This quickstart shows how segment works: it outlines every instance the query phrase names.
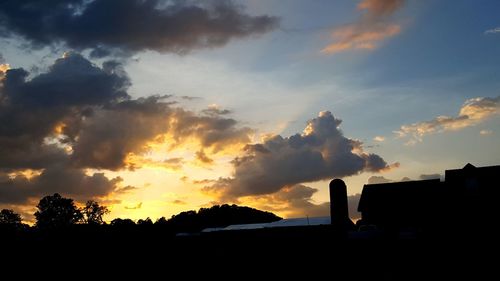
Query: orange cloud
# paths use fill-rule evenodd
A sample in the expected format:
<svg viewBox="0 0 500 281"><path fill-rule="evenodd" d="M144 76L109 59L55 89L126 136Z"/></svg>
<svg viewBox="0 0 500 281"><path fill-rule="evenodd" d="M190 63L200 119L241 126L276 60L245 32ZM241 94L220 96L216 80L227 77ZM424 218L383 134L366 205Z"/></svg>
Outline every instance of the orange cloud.
<svg viewBox="0 0 500 281"><path fill-rule="evenodd" d="M337 28L332 32L332 37L335 41L322 49L321 52L327 54L333 54L349 50L360 49L370 50L376 48L380 41L398 34L401 30L401 26L397 24L387 22L387 19L399 9L403 5L403 0L364 0L358 4L357 9L366 11L363 15L357 22Z"/></svg>
<svg viewBox="0 0 500 281"><path fill-rule="evenodd" d="M0 64L0 71L1 73L5 73L6 71L10 69L10 65L8 64Z"/></svg>
<svg viewBox="0 0 500 281"><path fill-rule="evenodd" d="M378 17L391 15L392 14L403 5L404 0L364 0L358 4L357 8L360 10L367 10L368 14L372 16L378 16Z"/></svg>
<svg viewBox="0 0 500 281"><path fill-rule="evenodd" d="M486 97L478 97L467 100L460 109L458 116L454 117L444 116L439 116L431 120L401 126L400 130L393 132L398 135L399 138L410 138L406 145L412 145L422 141L425 135L447 131L457 131L480 123L496 115L500 115L500 96L494 98Z"/></svg>

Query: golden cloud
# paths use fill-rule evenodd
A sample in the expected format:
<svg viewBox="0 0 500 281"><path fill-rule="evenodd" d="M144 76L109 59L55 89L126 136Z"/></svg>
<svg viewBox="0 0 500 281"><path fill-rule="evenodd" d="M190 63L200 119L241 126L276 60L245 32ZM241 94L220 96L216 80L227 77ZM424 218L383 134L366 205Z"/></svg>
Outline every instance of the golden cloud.
<svg viewBox="0 0 500 281"><path fill-rule="evenodd" d="M400 138L409 138L407 145L413 145L424 140L422 138L426 135L448 131L455 131L476 125L496 115L500 114L500 96L494 98L486 97L478 97L467 100L460 109L458 116L454 117L443 116L439 116L429 121L425 121L401 126L400 130L393 132Z"/></svg>

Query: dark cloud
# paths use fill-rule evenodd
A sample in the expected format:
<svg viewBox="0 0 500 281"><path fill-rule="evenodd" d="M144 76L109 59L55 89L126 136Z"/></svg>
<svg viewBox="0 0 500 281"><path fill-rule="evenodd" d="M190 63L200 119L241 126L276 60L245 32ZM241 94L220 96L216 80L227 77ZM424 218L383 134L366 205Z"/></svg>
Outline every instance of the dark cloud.
<svg viewBox="0 0 500 281"><path fill-rule="evenodd" d="M227 109L222 109L217 106L213 105L215 106L210 106L202 111L202 113L208 116L212 116L225 115L232 113L232 111Z"/></svg>
<svg viewBox="0 0 500 281"><path fill-rule="evenodd" d="M359 202L361 195L360 193L356 193L358 194L350 195L348 197L348 205L349 215L352 220L357 220L361 218L361 214L362 213L358 212L358 208Z"/></svg>
<svg viewBox="0 0 500 281"><path fill-rule="evenodd" d="M156 96L132 100L127 91L131 81L119 63L108 61L100 67L91 63L79 54L68 53L54 63L47 72L31 76L24 69L2 69L0 77L0 179L0 203L24 204L30 199L56 192L81 200L106 196L112 193L118 194L133 190L132 186L120 187L121 178L108 179L102 173L86 174L84 168L115 170L126 168L138 168L142 164L158 165L172 169L180 169L183 163L182 158L171 158L158 162L143 158L151 149L150 144L165 142L165 135L169 135L174 140L169 144L174 147L186 141L196 141L202 148L216 152L234 144L244 145L248 142L251 129L238 127L238 121L217 115L209 116L173 106L168 101L169 96ZM34 170L36 174L30 179L22 175L27 170ZM128 155L135 155L137 162L127 162Z"/></svg>
<svg viewBox="0 0 500 281"><path fill-rule="evenodd" d="M368 180L368 184L377 184L393 182L393 180L385 178L386 177L380 176L371 176Z"/></svg>
<svg viewBox="0 0 500 281"><path fill-rule="evenodd" d="M231 118L226 118L219 116L199 116L190 111L187 111L181 108L175 108L172 118L176 122L170 122L170 131L174 139L178 143L183 143L191 138L193 138L200 142L202 147L211 149L214 153L225 149L225 147L237 144L245 144L250 142L250 135L255 131L250 128L246 127L239 128L237 121Z"/></svg>
<svg viewBox="0 0 500 281"><path fill-rule="evenodd" d="M202 99L201 97L191 96L181 96L180 98L184 100L188 100L189 101Z"/></svg>
<svg viewBox="0 0 500 281"><path fill-rule="evenodd" d="M31 199L38 199L49 194L57 193L74 198L82 203L87 200L105 196L117 190L119 185L123 180L119 177L109 179L102 173L94 173L90 175L85 174L82 170L76 169L70 169L59 166L47 167L41 174L28 178L21 174L9 177L4 176L0 176L0 203L5 204L22 204L26 203Z"/></svg>
<svg viewBox="0 0 500 281"><path fill-rule="evenodd" d="M176 199L177 200L173 200L171 203L173 204L180 205L184 205L188 204L184 201Z"/></svg>
<svg viewBox="0 0 500 281"><path fill-rule="evenodd" d="M0 81L0 155L0 169L10 169L25 168L40 169L49 163L60 162L67 158L66 152L61 147L46 142L47 138L55 135L56 131L62 134L67 141L76 138L82 120L92 115L94 108L108 104L115 103L128 98L125 90L130 84L128 77L120 71L118 65L99 68L78 54L68 54L59 59L44 73L27 80L28 72L22 69L9 69Z"/></svg>
<svg viewBox="0 0 500 281"><path fill-rule="evenodd" d="M137 99L125 101L103 108L84 120L81 125L78 135L78 140L74 142L73 151L71 158L75 165L82 167L89 167L116 170L126 167L126 158L129 153L140 154L148 150L147 142L164 133L168 132L169 128L168 118L172 114L169 106L158 101L159 100L155 97Z"/></svg>
<svg viewBox="0 0 500 281"><path fill-rule="evenodd" d="M423 174L419 176L419 179L422 180L439 179L441 178L441 175L439 174Z"/></svg>
<svg viewBox="0 0 500 281"><path fill-rule="evenodd" d="M114 190L115 193L127 193L133 191L137 189L137 187L128 185L129 186L121 187L119 188Z"/></svg>
<svg viewBox="0 0 500 281"><path fill-rule="evenodd" d="M4 93L11 105L21 105L30 109L35 109L43 107L59 108L64 107L101 105L109 102L129 98L126 90L130 85L130 81L121 68L120 64L116 62L108 62L104 63L102 69L96 66L79 54L66 53L64 57L56 60L47 73L43 73L26 82L26 78L29 73L22 69L14 69L7 71L6 78L4 82Z"/></svg>
<svg viewBox="0 0 500 281"><path fill-rule="evenodd" d="M285 187L293 186L300 183L340 177L344 177L358 174L364 171L378 171L390 168L380 156L364 152L361 142L344 137L342 132L339 128L341 120L337 119L329 112L325 111L320 113L318 117L309 121L303 133L284 138L278 135L269 138L259 145L247 145L244 155L233 160L234 171L232 178L223 178L211 186L204 187L206 192L212 192L224 197L235 197L274 193Z"/></svg>
<svg viewBox="0 0 500 281"><path fill-rule="evenodd" d="M167 103L160 101L158 96L125 101L108 106L96 112L82 122L78 140L74 143L72 159L77 166L116 170L127 167L126 158L129 153L141 154L149 150L148 142L156 140L162 141L161 135L169 133L175 141L169 145L174 147L192 139L198 141L202 147L210 149L215 152L222 150L227 146L232 144L249 142L249 134L253 132L250 128L237 128L237 120L213 116L199 116L193 112L178 108L173 108Z"/></svg>
<svg viewBox="0 0 500 281"><path fill-rule="evenodd" d="M211 158L207 156L203 150L200 150L195 153L196 160L202 164L206 165L210 165L213 164L214 160Z"/></svg>
<svg viewBox="0 0 500 281"><path fill-rule="evenodd" d="M282 212L286 213L286 217L307 217L305 216L313 217L330 216L330 203L328 202L317 204L312 200L312 196L318 191L318 189L299 184L293 186L284 188L273 194L258 197L260 203L259 207L268 210ZM348 204L350 217L355 220L360 218L360 213L357 211L360 195L359 193L354 195L348 196Z"/></svg>
<svg viewBox="0 0 500 281"><path fill-rule="evenodd" d="M193 180L192 183L195 184L211 184L217 182L217 180L207 179L204 179L200 180Z"/></svg>
<svg viewBox="0 0 500 281"><path fill-rule="evenodd" d="M126 158L130 153L141 154L149 150L148 142L161 141L161 135L170 133L175 141L171 143L173 147L187 140L196 139L202 146L215 151L223 150L226 146L237 143L247 143L252 130L248 128L238 128L236 120L222 117L218 115L208 116L176 107L166 100L170 96L155 96L137 99L131 99L127 92L130 82L127 75L119 63L111 61L105 62L100 68L78 54L68 53L53 64L48 71L28 79L29 73L22 69L10 69L0 79L0 169L6 170L25 169L41 169L48 165L65 162L75 167L117 170L127 167ZM129 168L138 168L129 164Z"/></svg>
<svg viewBox="0 0 500 281"><path fill-rule="evenodd" d="M144 203L141 202L139 203L135 206L125 206L124 208L128 210L133 210L140 209L142 208L142 204Z"/></svg>
<svg viewBox="0 0 500 281"><path fill-rule="evenodd" d="M279 19L267 15L253 16L244 13L243 8L229 0L193 1L129 0L28 0L24 1L0 1L0 37L20 36L31 43L33 47L53 46L61 43L77 50L90 49L94 57L103 57L111 53L126 54L143 50L154 50L160 52L186 53L194 49L218 47L226 44L229 40L267 32L277 27Z"/></svg>

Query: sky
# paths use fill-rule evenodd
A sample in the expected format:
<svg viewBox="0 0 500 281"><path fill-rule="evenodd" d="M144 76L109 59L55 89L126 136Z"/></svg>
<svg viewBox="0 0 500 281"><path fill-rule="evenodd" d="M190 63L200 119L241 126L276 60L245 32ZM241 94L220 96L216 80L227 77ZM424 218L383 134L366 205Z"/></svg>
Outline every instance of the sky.
<svg viewBox="0 0 500 281"><path fill-rule="evenodd" d="M500 165L500 2L493 0L422 1L412 0L320 0L316 1L240 0L189 1L171 0L28 0L0 2L0 208L13 209L30 223L39 198L57 192L80 203L94 199L112 210L104 219L125 218L136 219L169 217L180 212L223 203L245 205L272 212L284 217L324 216L329 214L328 181L340 177L347 183L351 216L356 217L357 200L364 184L394 181L443 178L445 170L460 168L469 163L478 166Z"/></svg>

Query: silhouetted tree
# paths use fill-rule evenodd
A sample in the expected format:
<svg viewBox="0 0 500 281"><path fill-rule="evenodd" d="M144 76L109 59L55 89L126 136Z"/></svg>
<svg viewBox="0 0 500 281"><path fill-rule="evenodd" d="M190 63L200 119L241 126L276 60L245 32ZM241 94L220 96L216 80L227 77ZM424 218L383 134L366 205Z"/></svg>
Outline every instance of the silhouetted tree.
<svg viewBox="0 0 500 281"><path fill-rule="evenodd" d="M225 205L216 205L209 208L201 208L198 212L194 211L190 211L182 212L177 215L172 216L172 218L166 222L167 224L177 231L188 232L200 231L201 230L208 227L224 227L233 224L265 223L280 220L281 218L272 213L258 210L248 207L243 207L235 205Z"/></svg>
<svg viewBox="0 0 500 281"><path fill-rule="evenodd" d="M139 219L137 223L137 225L148 226L154 225L153 224L152 220L148 217L147 218L143 220L144 219Z"/></svg>
<svg viewBox="0 0 500 281"><path fill-rule="evenodd" d="M81 212L83 216L83 221L88 224L102 224L104 223L103 218L103 216L109 212L108 208L105 206L100 206L97 201L89 200L83 208L81 208Z"/></svg>
<svg viewBox="0 0 500 281"><path fill-rule="evenodd" d="M0 224L15 225L20 225L22 222L20 215L14 212L13 210L9 209L4 209L0 211Z"/></svg>
<svg viewBox="0 0 500 281"><path fill-rule="evenodd" d="M167 223L167 221L165 217L160 217L162 218L157 219L155 223L153 224L158 225L166 225Z"/></svg>
<svg viewBox="0 0 500 281"><path fill-rule="evenodd" d="M35 226L42 228L55 228L67 226L74 224L81 220L83 216L78 208L74 204L73 199L65 198L61 197L57 192L53 195L46 196L40 200L37 206L38 210L34 214L37 221Z"/></svg>
<svg viewBox="0 0 500 281"><path fill-rule="evenodd" d="M117 219L113 219L110 224L111 224L111 226L123 227L124 226L135 226L135 222L134 221L130 219L126 219L116 218Z"/></svg>

